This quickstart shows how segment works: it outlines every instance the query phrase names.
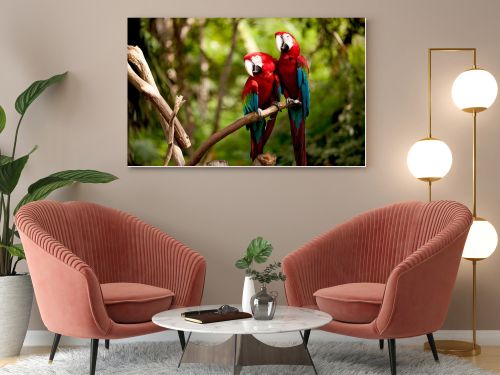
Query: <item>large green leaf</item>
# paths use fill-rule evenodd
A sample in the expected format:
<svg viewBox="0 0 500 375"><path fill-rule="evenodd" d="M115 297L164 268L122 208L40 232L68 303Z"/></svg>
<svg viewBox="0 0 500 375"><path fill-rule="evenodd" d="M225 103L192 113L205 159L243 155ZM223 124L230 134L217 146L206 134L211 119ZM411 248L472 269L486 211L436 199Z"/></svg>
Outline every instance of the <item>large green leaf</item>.
<svg viewBox="0 0 500 375"><path fill-rule="evenodd" d="M12 256L15 256L19 258L20 259L25 259L25 255L24 250L22 244L18 244L10 245L11 246L0 244L0 247L2 247L6 249Z"/></svg>
<svg viewBox="0 0 500 375"><path fill-rule="evenodd" d="M67 170L65 171L57 172L39 180L29 186L28 193L32 193L37 190L44 187L46 185L51 185L57 182L64 181L76 182L85 183L107 183L113 181L117 179L117 177L111 174L103 172L92 170Z"/></svg>
<svg viewBox="0 0 500 375"><path fill-rule="evenodd" d="M251 258L257 263L264 263L272 253L273 247L270 242L266 240L261 237L257 237L251 241L247 249L247 257Z"/></svg>
<svg viewBox="0 0 500 375"><path fill-rule="evenodd" d="M35 147L30 153L19 158L14 160L10 159L9 161L4 155L0 160L0 192L4 194L10 194L14 189L16 187L22 172L29 158L29 155L37 148Z"/></svg>
<svg viewBox="0 0 500 375"><path fill-rule="evenodd" d="M65 73L54 76L46 80L42 80L36 81L29 86L24 92L20 94L15 103L16 110L19 114L23 115L31 104L36 100L38 96L42 94L44 90L50 86L63 80L66 77L67 73L66 71Z"/></svg>
<svg viewBox="0 0 500 375"><path fill-rule="evenodd" d="M4 110L1 105L0 108L0 133L4 130L6 122L6 115Z"/></svg>
<svg viewBox="0 0 500 375"><path fill-rule="evenodd" d="M117 177L111 174L93 170L69 170L65 171L57 172L39 180L28 187L28 192L21 200L15 208L14 213L16 213L20 207L30 202L45 199L49 194L58 189L72 184L76 182L85 183L107 183L117 179Z"/></svg>

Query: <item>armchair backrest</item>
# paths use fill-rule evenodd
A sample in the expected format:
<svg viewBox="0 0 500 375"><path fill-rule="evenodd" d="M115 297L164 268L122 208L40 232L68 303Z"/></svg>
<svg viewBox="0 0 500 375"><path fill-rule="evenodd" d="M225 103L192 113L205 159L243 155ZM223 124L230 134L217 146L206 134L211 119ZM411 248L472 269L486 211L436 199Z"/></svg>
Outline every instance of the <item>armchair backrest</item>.
<svg viewBox="0 0 500 375"><path fill-rule="evenodd" d="M128 261L127 253L131 247L131 241L127 238L125 228L127 221L137 220L126 213L110 208L87 202L59 202L46 200L30 206L29 215L32 221L42 230L55 239L88 265L95 273L101 283L114 282L124 278L119 272L129 272L124 262Z"/></svg>
<svg viewBox="0 0 500 375"><path fill-rule="evenodd" d="M394 269L406 259L437 237L444 233L455 241L471 224L471 212L460 203L450 201L418 202L413 201L399 203L361 213L344 223L317 237L296 251L283 258L283 266L287 279L285 286L288 303L294 306L303 306L316 304L313 293L319 289L347 283L365 282L386 283ZM456 275L460 255L453 255L458 260L452 264L454 268L451 273ZM438 251L440 247L433 247L433 251Z"/></svg>
<svg viewBox="0 0 500 375"><path fill-rule="evenodd" d="M455 220L457 220L457 206L464 207L454 202L446 201L421 202L412 201L395 204L365 212L355 217L350 221L353 226L354 233L351 244L351 256L349 260L350 273L352 280L341 282L370 282L385 283L394 268L414 252L442 231Z"/></svg>

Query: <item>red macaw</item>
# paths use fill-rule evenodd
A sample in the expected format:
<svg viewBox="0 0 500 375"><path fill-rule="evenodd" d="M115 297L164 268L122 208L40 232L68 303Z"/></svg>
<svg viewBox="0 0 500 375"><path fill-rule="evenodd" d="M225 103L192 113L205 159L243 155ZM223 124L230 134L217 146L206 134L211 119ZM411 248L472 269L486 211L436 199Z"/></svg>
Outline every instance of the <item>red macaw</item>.
<svg viewBox="0 0 500 375"><path fill-rule="evenodd" d="M261 118L257 122L247 125L247 129L250 130L251 149L250 154L252 160L262 153L265 145L269 138L273 129L276 120L277 114L270 116L268 120L262 118L262 110L272 105L280 100L281 93L278 76L275 72L275 65L276 61L271 55L260 52L254 52L244 56L244 62L245 68L249 76L244 87L242 92L243 110L244 115L254 112L257 112Z"/></svg>
<svg viewBox="0 0 500 375"><path fill-rule="evenodd" d="M308 79L309 67L306 60L300 53L300 47L296 39L289 32L275 32L276 45L281 54L277 66L277 71L282 89L287 102L301 101L302 106L289 107L288 112L296 165L301 166L307 165L306 143L305 136L305 121L309 114L310 110L310 92Z"/></svg>

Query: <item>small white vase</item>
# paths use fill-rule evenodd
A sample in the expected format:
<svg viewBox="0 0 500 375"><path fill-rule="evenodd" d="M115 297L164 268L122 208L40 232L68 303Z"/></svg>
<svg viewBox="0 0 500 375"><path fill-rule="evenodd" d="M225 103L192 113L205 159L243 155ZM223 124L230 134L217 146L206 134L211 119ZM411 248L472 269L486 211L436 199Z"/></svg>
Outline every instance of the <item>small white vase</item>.
<svg viewBox="0 0 500 375"><path fill-rule="evenodd" d="M245 276L242 295L242 310L243 312L252 313L250 301L253 295L255 295L255 291L254 282L251 278L250 276Z"/></svg>

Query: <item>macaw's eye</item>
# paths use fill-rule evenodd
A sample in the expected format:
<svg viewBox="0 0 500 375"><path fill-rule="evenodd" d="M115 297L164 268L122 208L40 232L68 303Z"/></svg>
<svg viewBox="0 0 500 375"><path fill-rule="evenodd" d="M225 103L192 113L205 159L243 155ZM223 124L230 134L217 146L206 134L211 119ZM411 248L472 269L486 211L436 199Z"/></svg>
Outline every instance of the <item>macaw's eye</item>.
<svg viewBox="0 0 500 375"><path fill-rule="evenodd" d="M285 44L289 46L287 47L290 49L293 47L294 43L293 37L289 34L285 33L284 35L283 33L283 39Z"/></svg>
<svg viewBox="0 0 500 375"><path fill-rule="evenodd" d="M253 56L252 59L253 64L261 68L262 68L263 64L263 61L261 56L257 55L255 56Z"/></svg>

